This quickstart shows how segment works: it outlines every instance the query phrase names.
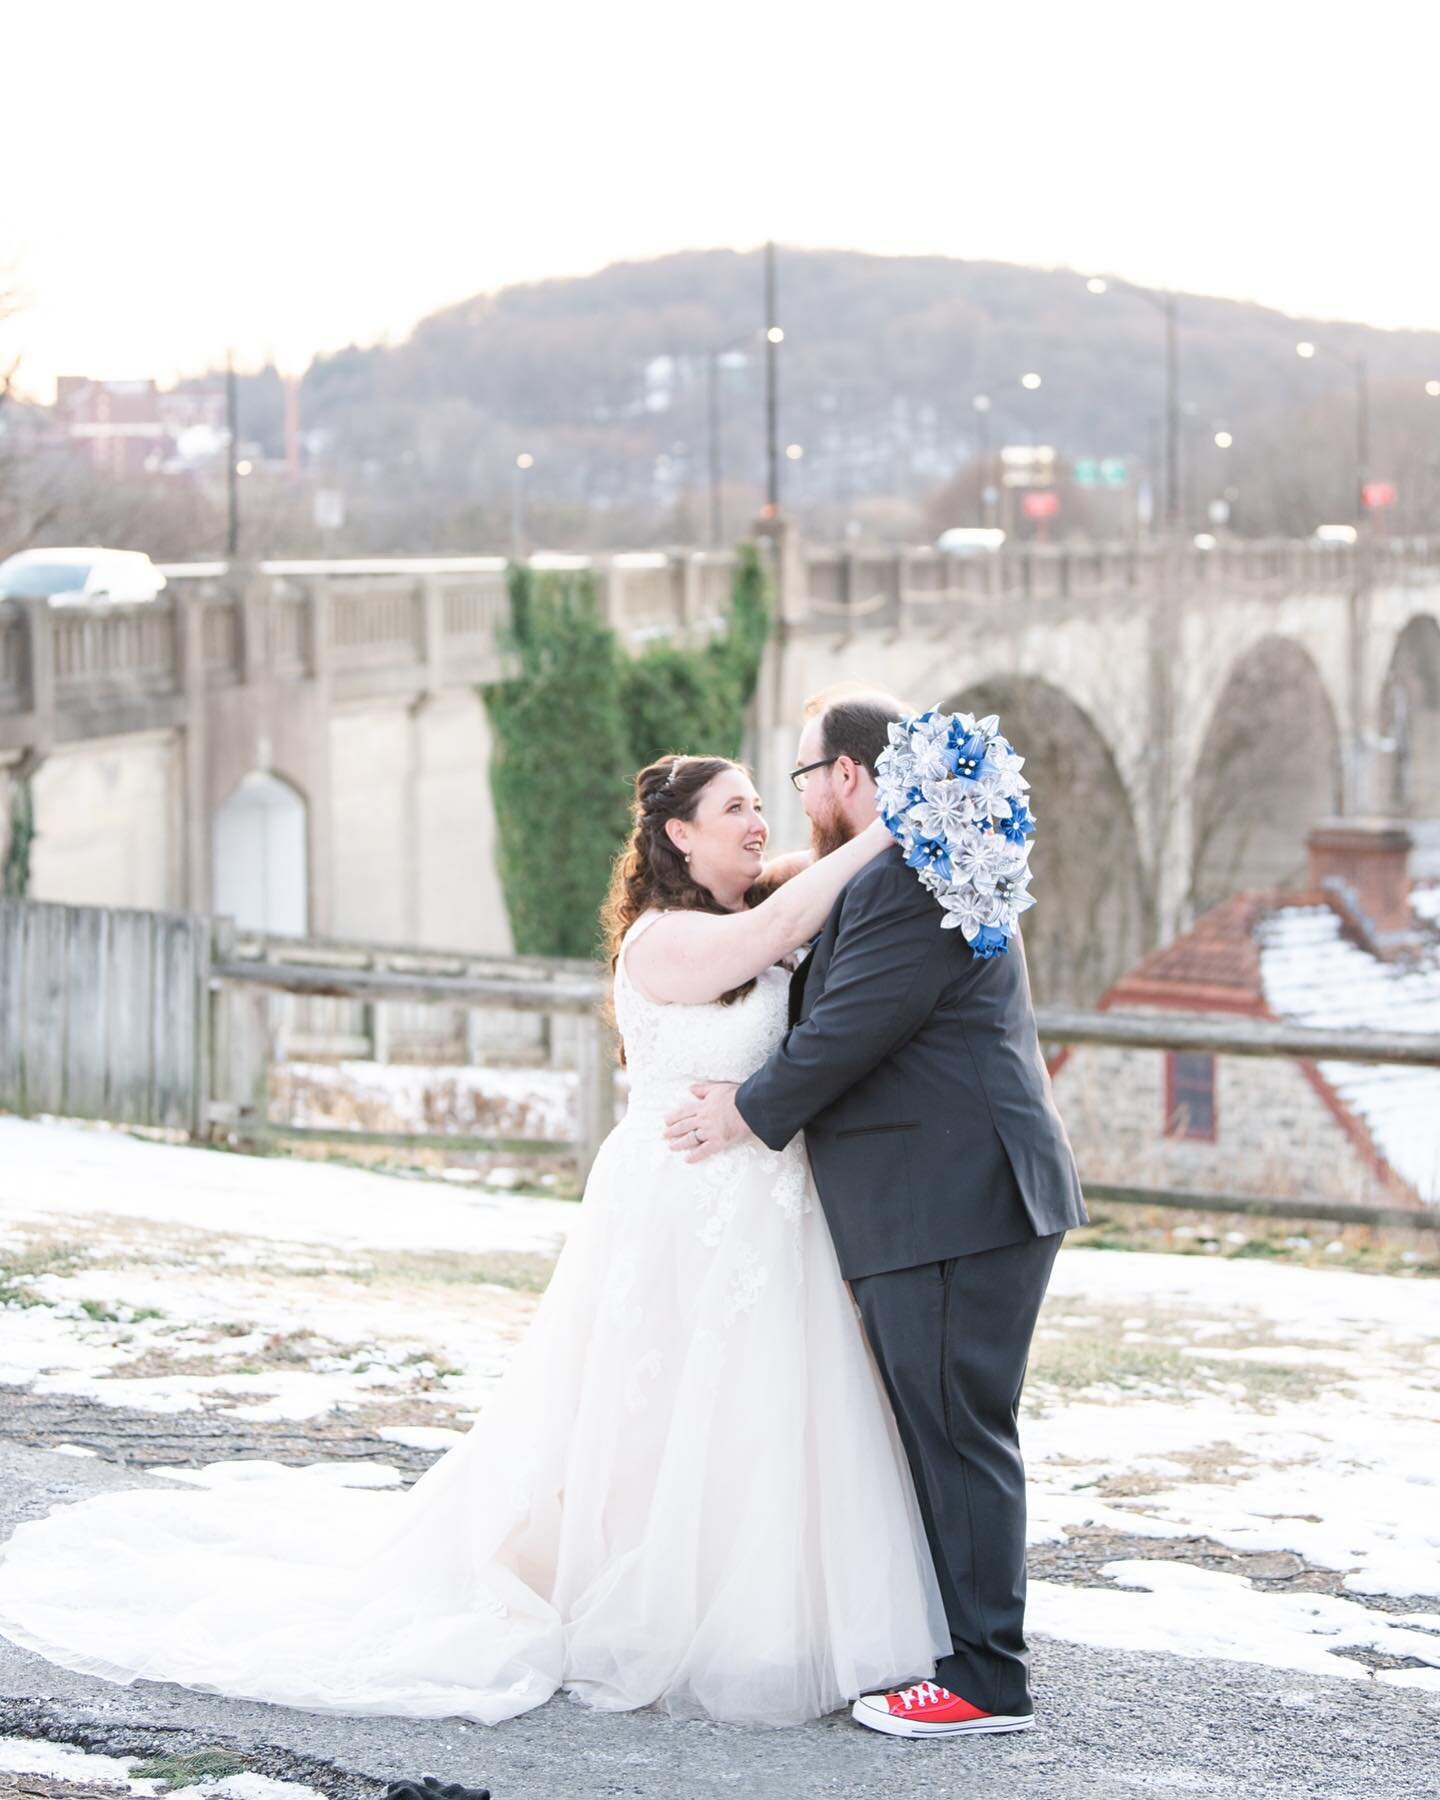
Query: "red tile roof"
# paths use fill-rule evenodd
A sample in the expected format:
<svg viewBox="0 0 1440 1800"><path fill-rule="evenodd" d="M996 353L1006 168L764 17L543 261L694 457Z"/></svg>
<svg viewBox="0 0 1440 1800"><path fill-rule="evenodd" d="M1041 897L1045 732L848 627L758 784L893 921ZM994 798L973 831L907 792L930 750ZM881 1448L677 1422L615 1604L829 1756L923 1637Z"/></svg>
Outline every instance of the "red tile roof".
<svg viewBox="0 0 1440 1800"><path fill-rule="evenodd" d="M1271 891L1239 893L1205 913L1186 933L1149 953L1106 992L1099 1003L1102 1009L1141 1006L1264 1014L1267 1010L1261 981L1256 926L1263 917L1283 906L1324 903L1324 895Z"/></svg>

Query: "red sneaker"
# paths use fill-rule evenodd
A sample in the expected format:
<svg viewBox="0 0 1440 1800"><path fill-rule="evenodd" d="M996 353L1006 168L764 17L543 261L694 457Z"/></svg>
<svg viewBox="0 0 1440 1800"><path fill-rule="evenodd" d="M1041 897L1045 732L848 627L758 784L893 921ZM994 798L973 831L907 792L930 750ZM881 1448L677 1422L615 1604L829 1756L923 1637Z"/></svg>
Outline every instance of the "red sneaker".
<svg viewBox="0 0 1440 1800"><path fill-rule="evenodd" d="M883 1733L907 1737L926 1737L1011 1732L1032 1728L1034 1715L1002 1715L986 1713L941 1685L927 1680L898 1691L862 1696L852 1707L852 1717L860 1724Z"/></svg>

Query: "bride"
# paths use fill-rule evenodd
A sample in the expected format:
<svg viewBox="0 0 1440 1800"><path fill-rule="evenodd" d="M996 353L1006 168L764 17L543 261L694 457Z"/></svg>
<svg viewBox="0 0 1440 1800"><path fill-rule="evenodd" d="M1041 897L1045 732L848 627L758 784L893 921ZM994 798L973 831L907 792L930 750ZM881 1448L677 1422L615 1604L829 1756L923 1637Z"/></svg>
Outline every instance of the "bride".
<svg viewBox="0 0 1440 1800"><path fill-rule="evenodd" d="M787 957L817 932L844 884L892 840L881 821L808 867L773 863L760 899L768 827L746 770L720 758L668 757L638 775L632 839L616 865L608 907L616 1014L632 1081L628 1112L600 1150L575 1225L529 1332L474 1428L407 1493L315 1489L298 1473L238 1490L136 1491L95 1497L19 1527L0 1559L0 1632L68 1669L122 1683L144 1678L313 1710L502 1720L542 1704L561 1688L590 1705L778 1726L824 1715L864 1692L928 1673L951 1643L910 1479L889 1408L819 1210L800 1138L778 1154L755 1141L691 1165L666 1149L662 1121L695 1078L742 1079L761 1064L787 1028Z"/></svg>

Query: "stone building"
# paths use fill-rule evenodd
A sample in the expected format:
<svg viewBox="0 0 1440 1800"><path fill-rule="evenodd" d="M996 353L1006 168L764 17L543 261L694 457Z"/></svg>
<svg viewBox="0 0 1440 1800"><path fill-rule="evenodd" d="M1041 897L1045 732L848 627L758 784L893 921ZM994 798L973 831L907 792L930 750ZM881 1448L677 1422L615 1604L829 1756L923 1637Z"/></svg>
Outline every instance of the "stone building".
<svg viewBox="0 0 1440 1800"><path fill-rule="evenodd" d="M1176 1189L1440 1206L1440 1071L1422 1068L1246 1058L1086 1046L1064 1053L1053 1069L1056 1095L1087 1176ZM1395 820L1328 820L1310 833L1307 889L1240 893L1210 910L1188 931L1145 957L1104 993L1102 1008L1279 1020L1321 1028L1440 1032L1440 882L1413 880L1409 869L1410 833Z"/></svg>

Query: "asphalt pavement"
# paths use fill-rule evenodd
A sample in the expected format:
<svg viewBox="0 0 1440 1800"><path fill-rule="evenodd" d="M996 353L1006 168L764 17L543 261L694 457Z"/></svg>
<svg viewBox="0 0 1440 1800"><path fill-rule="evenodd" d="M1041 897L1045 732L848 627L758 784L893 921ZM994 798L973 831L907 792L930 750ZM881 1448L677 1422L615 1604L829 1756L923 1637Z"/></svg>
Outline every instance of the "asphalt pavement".
<svg viewBox="0 0 1440 1800"><path fill-rule="evenodd" d="M0 1733L44 1736L115 1756L231 1748L256 1771L312 1785L335 1800L372 1800L392 1778L423 1773L492 1789L493 1800L705 1800L726 1795L792 1800L844 1795L855 1800L1029 1800L1115 1800L1131 1794L1288 1800L1352 1796L1372 1800L1429 1800L1440 1793L1440 1703L1434 1696L1352 1680L1321 1679L1263 1666L1122 1653L1044 1640L1035 1643L1037 1728L1014 1736L918 1743L884 1738L857 1728L845 1714L780 1732L674 1720L655 1713L598 1714L560 1695L540 1710L491 1729L474 1724L311 1714L148 1683L122 1688L62 1671L0 1639ZM0 1443L0 1535L57 1503L120 1487L168 1484L115 1464Z"/></svg>

